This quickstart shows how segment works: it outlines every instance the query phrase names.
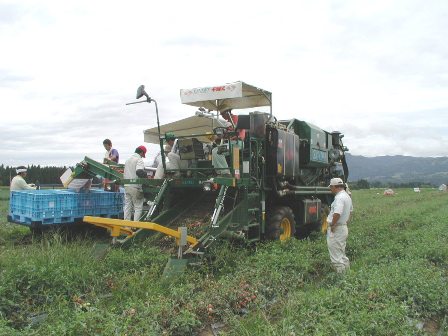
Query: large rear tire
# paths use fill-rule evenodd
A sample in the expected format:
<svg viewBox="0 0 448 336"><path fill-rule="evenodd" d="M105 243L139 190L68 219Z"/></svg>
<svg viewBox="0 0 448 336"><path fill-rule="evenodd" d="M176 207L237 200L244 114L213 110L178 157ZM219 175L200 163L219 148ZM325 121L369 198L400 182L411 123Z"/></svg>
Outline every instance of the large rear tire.
<svg viewBox="0 0 448 336"><path fill-rule="evenodd" d="M288 239L294 236L295 232L295 227L296 225L293 212L291 208L286 206L281 206L273 208L268 219L266 231L266 239L271 240L278 240L283 241Z"/></svg>

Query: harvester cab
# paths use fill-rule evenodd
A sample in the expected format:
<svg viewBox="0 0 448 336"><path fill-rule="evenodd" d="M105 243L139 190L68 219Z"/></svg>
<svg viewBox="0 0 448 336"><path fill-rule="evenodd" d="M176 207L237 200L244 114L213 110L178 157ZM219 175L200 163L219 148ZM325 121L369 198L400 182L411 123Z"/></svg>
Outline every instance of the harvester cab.
<svg viewBox="0 0 448 336"><path fill-rule="evenodd" d="M328 186L331 177L340 177L347 181L348 171L344 154L347 149L342 142L343 135L338 132L327 132L314 125L298 119L278 120L272 115L272 93L240 81L220 86L180 90L181 103L199 108L194 116L163 125L159 125L157 104L144 90L143 85L138 89L137 98L146 97L145 103L155 102L158 126L144 131L144 142L159 144L162 160L159 173L150 179L125 180L116 171L85 159L78 172L90 172L111 176L120 184L141 184L148 204L148 211L136 222L88 217L84 221L109 228L114 237L126 236L121 242L126 243L145 237L150 229L175 237L178 244L177 261L186 256L201 256L218 238L229 237L250 242L265 240L283 240L296 236L305 236L313 230L326 230L326 213L333 198ZM163 150L168 134L174 134L176 141L168 153ZM235 110L252 109L249 113L236 115ZM259 107L267 107L269 112L252 111Z"/></svg>

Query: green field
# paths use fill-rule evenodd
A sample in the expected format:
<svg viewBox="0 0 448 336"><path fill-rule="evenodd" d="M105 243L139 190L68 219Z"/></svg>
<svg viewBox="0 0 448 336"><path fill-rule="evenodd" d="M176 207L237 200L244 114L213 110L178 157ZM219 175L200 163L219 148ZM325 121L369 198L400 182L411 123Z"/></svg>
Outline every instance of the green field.
<svg viewBox="0 0 448 336"><path fill-rule="evenodd" d="M225 335L448 335L448 194L424 188L421 193L400 189L395 196L382 196L382 190L353 191L355 211L353 221L349 226L348 255L351 260L351 271L343 277L331 271L325 238L317 234L306 240L292 240L282 244L278 242L260 244L254 247L237 246L224 242L213 248L207 263L189 269L183 277L169 284L161 281L160 277L167 259L165 238L150 237L142 244L126 249L114 249L102 259L93 258L95 242L106 237L69 236L65 233L48 233L41 237L32 237L27 228L7 223L8 190L0 190L0 335L213 335L213 331Z"/></svg>

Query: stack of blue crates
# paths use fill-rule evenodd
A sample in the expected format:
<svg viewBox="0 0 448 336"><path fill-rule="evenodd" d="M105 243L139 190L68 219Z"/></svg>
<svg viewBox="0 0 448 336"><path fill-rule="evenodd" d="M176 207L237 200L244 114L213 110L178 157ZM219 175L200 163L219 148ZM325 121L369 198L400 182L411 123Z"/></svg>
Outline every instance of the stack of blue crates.
<svg viewBox="0 0 448 336"><path fill-rule="evenodd" d="M59 224L66 224L80 222L85 215L115 218L121 218L123 214L123 200L124 194L121 192L109 192L93 189L88 192L76 192L68 190L30 190L12 191L10 196L9 213L9 221L26 225L33 225L40 224L44 225Z"/></svg>

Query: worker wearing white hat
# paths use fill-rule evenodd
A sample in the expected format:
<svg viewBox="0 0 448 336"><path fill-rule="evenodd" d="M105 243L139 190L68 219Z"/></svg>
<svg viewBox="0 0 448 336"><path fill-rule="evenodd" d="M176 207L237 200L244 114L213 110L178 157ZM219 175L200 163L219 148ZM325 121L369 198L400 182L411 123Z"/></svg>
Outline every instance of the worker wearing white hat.
<svg viewBox="0 0 448 336"><path fill-rule="evenodd" d="M327 243L331 261L332 264L338 273L342 273L350 269L350 265L349 260L345 254L346 242L348 235L348 231L347 224L351 216L351 212L353 211L352 200L348 193L345 190L345 184L341 178L332 178L329 187L335 196L333 203L331 205L331 209L327 219L329 225L327 233Z"/></svg>
<svg viewBox="0 0 448 336"><path fill-rule="evenodd" d="M17 175L11 180L10 189L11 191L18 190L34 190L37 188L32 184L27 184L24 178L26 177L27 173L27 168L24 166L20 166L16 168L16 171Z"/></svg>

